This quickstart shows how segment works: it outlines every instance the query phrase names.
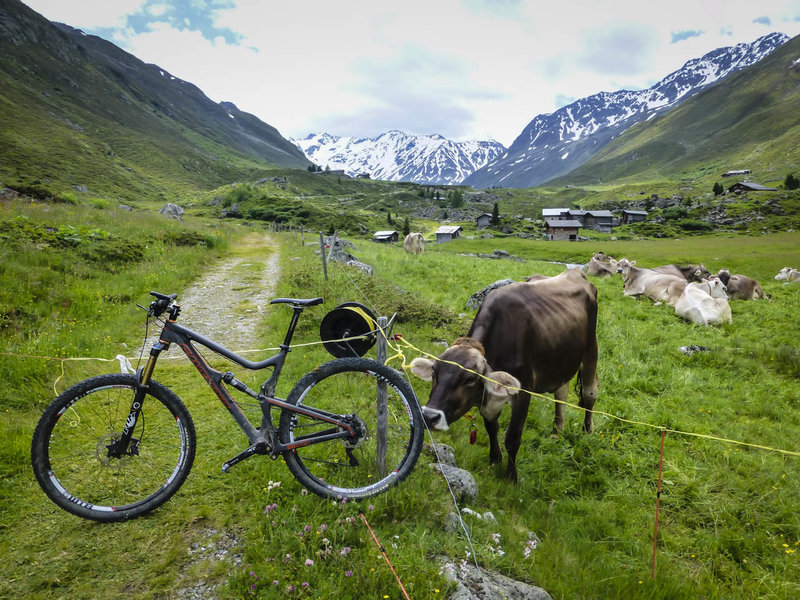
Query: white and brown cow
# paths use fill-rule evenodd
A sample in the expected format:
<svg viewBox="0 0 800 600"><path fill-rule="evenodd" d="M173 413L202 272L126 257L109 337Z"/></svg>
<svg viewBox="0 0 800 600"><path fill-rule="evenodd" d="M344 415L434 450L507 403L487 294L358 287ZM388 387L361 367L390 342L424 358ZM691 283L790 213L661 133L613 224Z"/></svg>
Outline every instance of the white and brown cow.
<svg viewBox="0 0 800 600"><path fill-rule="evenodd" d="M732 323L732 316L725 287L720 279L715 277L710 280L706 280L700 283L696 282L689 283L675 306L675 313L684 319L698 325L707 325L725 322Z"/></svg>
<svg viewBox="0 0 800 600"><path fill-rule="evenodd" d="M661 273L668 274L684 278L688 282L699 282L710 277L711 274L709 270L701 264L695 265L690 264L686 266L682 266L671 264L669 265L664 265L653 268L652 270Z"/></svg>
<svg viewBox="0 0 800 600"><path fill-rule="evenodd" d="M417 233L410 233L405 237L403 245L404 249L407 253L415 255L422 254L425 248L425 242L422 233L415 232Z"/></svg>
<svg viewBox="0 0 800 600"><path fill-rule="evenodd" d="M727 294L730 299L754 300L768 298L758 282L754 279L744 275L738 274L732 275L728 269L722 269L718 272L717 276L727 288Z"/></svg>
<svg viewBox="0 0 800 600"><path fill-rule="evenodd" d="M618 271L623 277L623 293L627 296L638 296L643 295L649 298L657 305L663 303L673 307L680 297L688 283L684 277L658 272L652 269L635 267L636 262L623 258L618 262Z"/></svg>
<svg viewBox="0 0 800 600"><path fill-rule="evenodd" d="M602 277L614 275L617 271L617 261L601 252L594 254L587 265L586 271L588 275Z"/></svg>
<svg viewBox="0 0 800 600"><path fill-rule="evenodd" d="M793 268L787 266L780 270L774 277L775 280L791 282L800 282L800 271Z"/></svg>
<svg viewBox="0 0 800 600"><path fill-rule="evenodd" d="M580 406L585 409L584 429L590 433L593 428L591 411L597 397L598 384L596 374L598 354L596 335L597 307L597 290L578 268L554 277L533 278L530 282L517 282L499 288L490 293L479 310L466 337L459 338L436 360L417 358L411 364L412 373L432 383L429 401L422 410L427 425L436 430L447 430L449 425L461 417L473 406L479 407L490 441L490 464L501 462L502 454L498 440L498 418L505 404L510 403L512 414L505 436L505 446L508 456L506 476L513 481L517 480L516 459L529 406L530 394L519 390L555 394L555 431L563 428L565 407L570 381L578 372L581 385Z"/></svg>

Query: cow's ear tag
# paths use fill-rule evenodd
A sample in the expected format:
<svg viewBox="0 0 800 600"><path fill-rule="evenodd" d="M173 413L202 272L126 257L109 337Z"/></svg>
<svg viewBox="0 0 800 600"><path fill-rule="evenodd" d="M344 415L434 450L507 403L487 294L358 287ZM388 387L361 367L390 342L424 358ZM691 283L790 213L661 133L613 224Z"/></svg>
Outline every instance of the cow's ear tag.
<svg viewBox="0 0 800 600"><path fill-rule="evenodd" d="M477 431L476 418L469 414L464 415L470 422L469 442L472 446L476 443L477 439Z"/></svg>

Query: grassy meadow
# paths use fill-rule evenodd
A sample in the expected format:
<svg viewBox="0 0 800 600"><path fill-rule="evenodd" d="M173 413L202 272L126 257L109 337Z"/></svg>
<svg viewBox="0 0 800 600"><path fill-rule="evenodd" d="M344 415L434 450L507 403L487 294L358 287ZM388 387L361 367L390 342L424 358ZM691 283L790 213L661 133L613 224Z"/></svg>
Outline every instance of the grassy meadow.
<svg viewBox="0 0 800 600"><path fill-rule="evenodd" d="M325 297L325 304L305 311L293 343L318 342L320 318L344 300L362 302L379 315L397 315L394 331L422 351L438 354L457 336L466 334L473 315L463 306L469 295L495 280L561 272L564 262L586 262L596 249L649 266L671 262L703 262L712 272L722 267L758 278L772 302L732 302L733 324L706 328L683 323L670 308L623 296L620 278L593 280L599 291L600 392L593 436L581 432L582 415L570 409L562 436L550 437L554 408L549 400L533 399L518 458L519 484L509 486L488 463L487 438L480 419L476 445L469 445L469 423L464 419L434 439L454 447L459 466L473 472L480 489L473 511L494 513L497 523L466 519L472 539L443 530L444 517L455 509L443 481L432 473L424 454L409 479L393 490L362 504L336 504L305 493L281 462L257 456L221 474L220 465L245 447L246 440L191 365L162 360L154 376L182 397L196 421L199 451L191 474L177 495L157 511L131 522L104 525L81 520L57 509L38 488L29 465L30 436L61 372L60 362L0 355L0 370L6 383L0 396L1 470L0 598L180 598L198 581L217 585L218 598L402 598L401 591L359 515L363 511L412 599L446 598L450 586L438 570L438 556L477 561L483 566L544 588L555 598L796 598L800 593L800 537L798 457L777 450L800 451L800 401L797 396L800 287L772 280L780 267L800 265L800 235L791 233L752 237L702 237L674 240L550 243L508 238L429 244L423 256L408 257L399 246L356 240L355 256L375 267L373 278L333 263L326 282L311 239L279 233L282 271L277 296ZM147 289L181 292L209 262L237 250L243 227L209 233L201 222L173 227L211 237L185 247L156 235L155 215L111 221L103 209L53 204L45 211L12 207L38 234L0 231L15 243L0 246L1 352L31 355L109 357L127 351L130 357L144 334L144 319L135 304L148 302ZM61 246L40 237L53 223L106 231L111 240L143 243L141 257L104 270L92 267L89 234L81 229L75 246ZM288 359L277 393L284 397L302 374L330 357L320 345L298 347ZM661 426L674 430L666 435L655 579L650 579ZM262 327L264 349L281 342L290 311L278 305L267 312ZM66 363L59 390L93 373L116 370L116 363ZM211 553L232 538L237 562L211 560ZM513 259L493 260L474 256L504 249ZM234 368L238 377L254 388L260 376ZM711 350L687 356L677 348L695 343ZM427 400L427 383L410 380L423 405ZM724 438L771 448L765 449L713 439ZM204 307L183 306L186 314ZM540 541L531 552L531 534Z"/></svg>

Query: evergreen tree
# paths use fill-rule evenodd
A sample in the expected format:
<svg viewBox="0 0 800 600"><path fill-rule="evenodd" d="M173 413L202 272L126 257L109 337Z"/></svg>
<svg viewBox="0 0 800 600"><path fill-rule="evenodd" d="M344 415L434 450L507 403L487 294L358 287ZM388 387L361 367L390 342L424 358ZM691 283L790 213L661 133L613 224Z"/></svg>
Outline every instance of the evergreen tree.
<svg viewBox="0 0 800 600"><path fill-rule="evenodd" d="M721 195L724 191L724 189L721 183L717 182L714 185L712 190L715 196L717 196Z"/></svg>
<svg viewBox="0 0 800 600"><path fill-rule="evenodd" d="M393 224L393 221L391 213L388 209L387 212L387 220L390 225Z"/></svg>
<svg viewBox="0 0 800 600"><path fill-rule="evenodd" d="M498 204L499 203L495 202L493 208L493 210L491 220L491 226L495 226L499 225L500 221L499 214L499 209Z"/></svg>
<svg viewBox="0 0 800 600"><path fill-rule="evenodd" d="M410 234L410 224L408 216L406 216L404 220L402 231L403 235L406 236Z"/></svg>
<svg viewBox="0 0 800 600"><path fill-rule="evenodd" d="M800 188L800 180L792 174L788 174L784 182L784 187L789 190L794 190Z"/></svg>

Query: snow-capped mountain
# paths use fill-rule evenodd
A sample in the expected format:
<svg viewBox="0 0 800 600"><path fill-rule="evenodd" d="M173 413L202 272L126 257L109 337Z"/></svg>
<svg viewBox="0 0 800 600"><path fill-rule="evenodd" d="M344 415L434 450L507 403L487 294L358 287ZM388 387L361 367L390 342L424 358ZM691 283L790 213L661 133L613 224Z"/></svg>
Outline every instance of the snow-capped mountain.
<svg viewBox="0 0 800 600"><path fill-rule="evenodd" d="M536 116L521 133L503 156L467 177L464 184L480 188L496 186L509 187L528 187L538 185L569 172L582 164L626 129L639 122L647 120L662 112L670 109L707 86L733 73L756 63L788 40L788 36L780 33L771 33L751 43L716 49L700 58L690 60L680 69L670 74L649 89L637 91L602 92L576 101L550 114Z"/></svg>
<svg viewBox="0 0 800 600"><path fill-rule="evenodd" d="M417 136L394 130L372 138L339 137L325 133L309 135L302 139L291 139L309 160L322 167L329 167L332 171L341 169L351 176L368 173L372 179L414 182L428 184L458 184L475 171L502 155L507 149L495 141L477 141L455 142L438 135Z"/></svg>

